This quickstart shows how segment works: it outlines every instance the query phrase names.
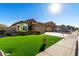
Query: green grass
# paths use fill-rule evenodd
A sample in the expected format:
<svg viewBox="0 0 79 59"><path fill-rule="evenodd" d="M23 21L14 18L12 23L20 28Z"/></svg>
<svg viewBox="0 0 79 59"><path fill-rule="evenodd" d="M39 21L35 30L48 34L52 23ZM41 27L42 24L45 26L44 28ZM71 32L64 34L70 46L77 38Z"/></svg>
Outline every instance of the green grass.
<svg viewBox="0 0 79 59"><path fill-rule="evenodd" d="M39 48L41 47L44 36L47 38L47 43L46 48L50 46L58 41L62 39L63 38L53 36L41 35L30 35L28 36L14 36L8 37L0 38L0 49L3 50L3 51L5 54L9 52L9 55L14 56L33 56L39 53Z"/></svg>

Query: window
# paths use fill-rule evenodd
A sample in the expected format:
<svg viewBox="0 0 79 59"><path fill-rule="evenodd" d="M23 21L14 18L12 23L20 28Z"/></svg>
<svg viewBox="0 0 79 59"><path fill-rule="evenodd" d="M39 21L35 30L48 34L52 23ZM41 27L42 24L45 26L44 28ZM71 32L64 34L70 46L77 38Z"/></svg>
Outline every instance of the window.
<svg viewBox="0 0 79 59"><path fill-rule="evenodd" d="M20 25L19 27L18 25L18 31L19 29Z"/></svg>

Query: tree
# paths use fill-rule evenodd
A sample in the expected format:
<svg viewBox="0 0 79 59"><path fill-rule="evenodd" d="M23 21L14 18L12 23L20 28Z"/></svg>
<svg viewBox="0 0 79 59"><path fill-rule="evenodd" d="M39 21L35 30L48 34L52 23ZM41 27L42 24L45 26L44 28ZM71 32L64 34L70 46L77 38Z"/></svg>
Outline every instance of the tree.
<svg viewBox="0 0 79 59"><path fill-rule="evenodd" d="M43 42L39 50L39 52L41 52L45 50L45 47L47 43L47 40L45 36L43 39Z"/></svg>

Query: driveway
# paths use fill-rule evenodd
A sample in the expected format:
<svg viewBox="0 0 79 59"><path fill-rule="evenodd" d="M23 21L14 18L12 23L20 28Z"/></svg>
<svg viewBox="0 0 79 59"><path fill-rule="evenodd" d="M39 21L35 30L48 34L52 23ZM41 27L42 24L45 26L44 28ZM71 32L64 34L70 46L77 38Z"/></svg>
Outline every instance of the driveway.
<svg viewBox="0 0 79 59"><path fill-rule="evenodd" d="M36 55L37 56L75 56L76 44L77 37L76 33L71 33L73 34L66 34L64 38L64 39L61 40L48 48L44 51ZM52 35L56 36L60 36L63 37L61 33L56 33L48 32L44 34L50 35L54 36Z"/></svg>
<svg viewBox="0 0 79 59"><path fill-rule="evenodd" d="M45 32L47 33L43 33L47 35L54 36L65 37L69 35L70 34L65 34L54 32Z"/></svg>

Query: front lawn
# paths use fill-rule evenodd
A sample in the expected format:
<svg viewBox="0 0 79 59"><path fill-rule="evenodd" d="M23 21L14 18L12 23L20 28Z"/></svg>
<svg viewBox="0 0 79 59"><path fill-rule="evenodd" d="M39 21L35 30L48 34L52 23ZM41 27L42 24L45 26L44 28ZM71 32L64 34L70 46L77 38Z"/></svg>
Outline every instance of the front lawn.
<svg viewBox="0 0 79 59"><path fill-rule="evenodd" d="M44 36L47 38L47 43L46 48L50 46L63 38L59 37L52 36L42 35L29 35L27 36L16 36L6 37L0 38L0 49L4 51L3 52L7 55L16 56L33 56L39 53L39 50L42 44L42 43Z"/></svg>

